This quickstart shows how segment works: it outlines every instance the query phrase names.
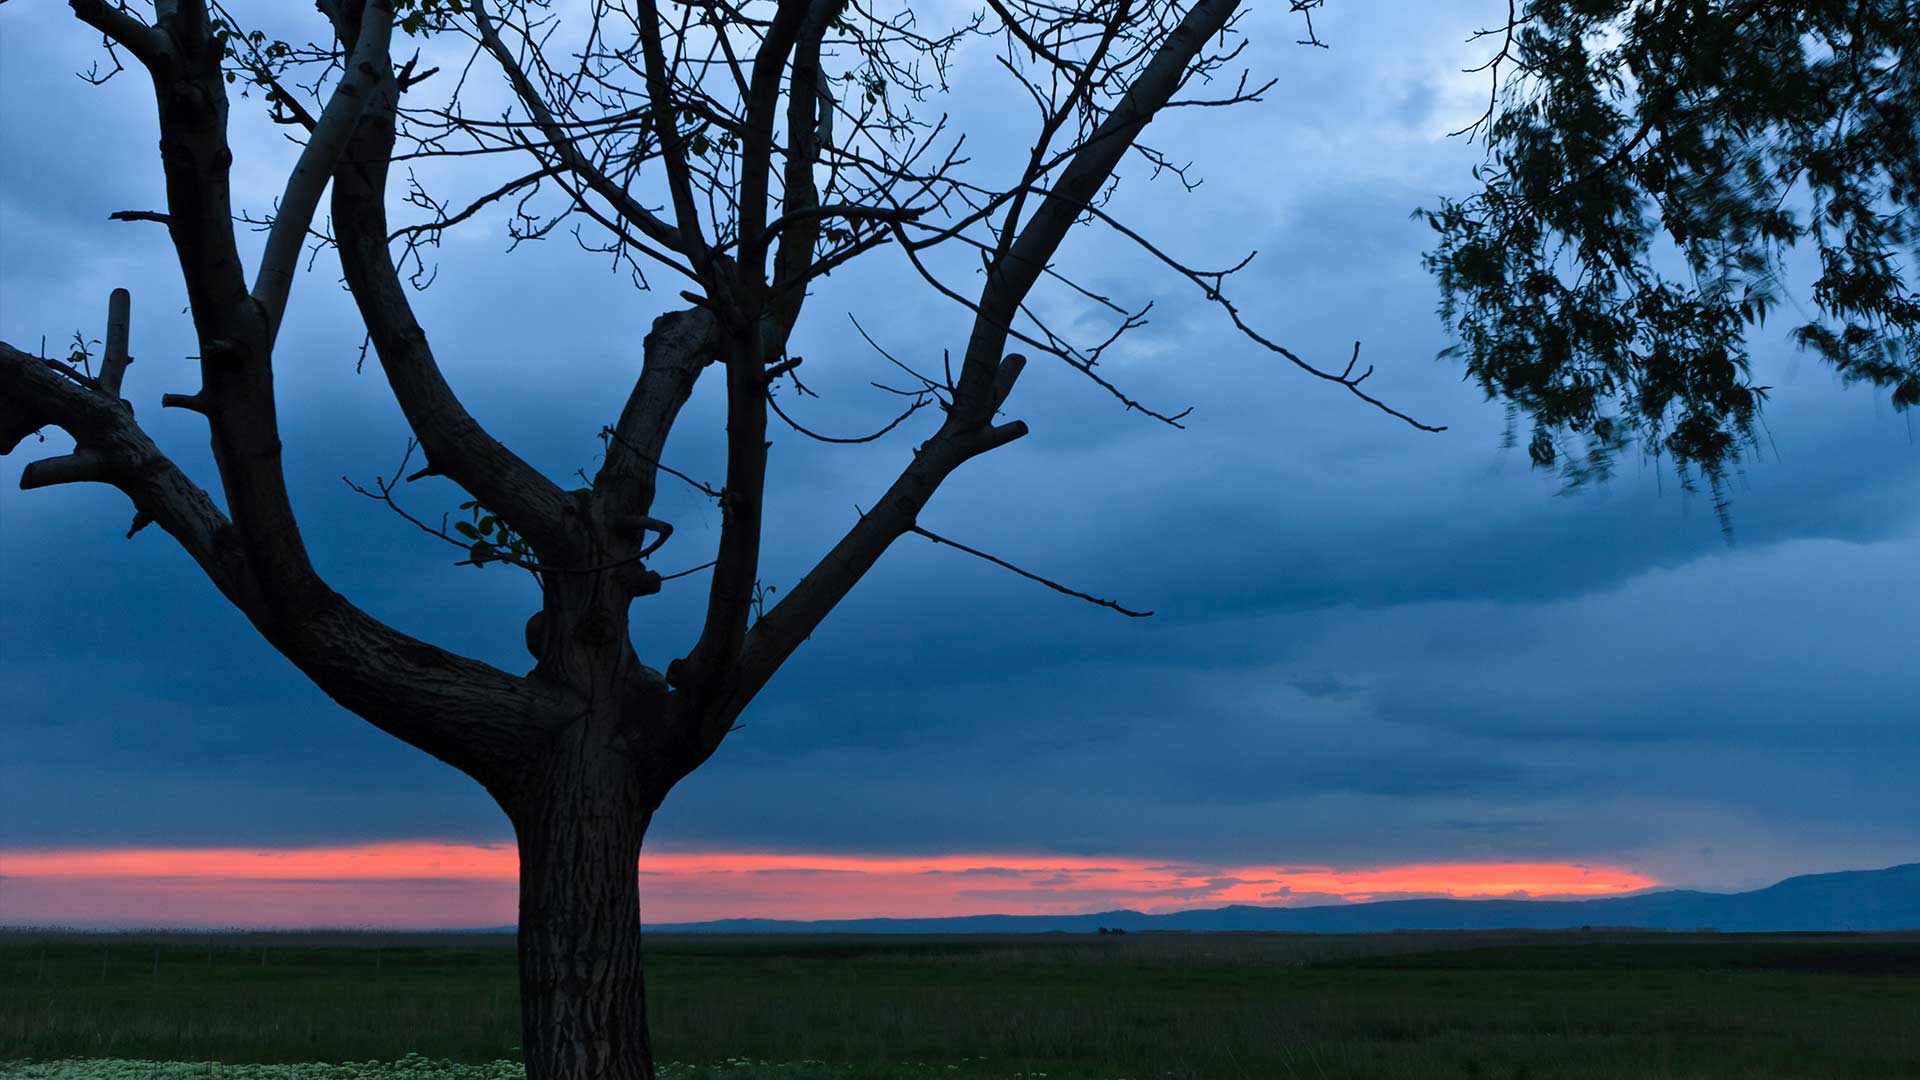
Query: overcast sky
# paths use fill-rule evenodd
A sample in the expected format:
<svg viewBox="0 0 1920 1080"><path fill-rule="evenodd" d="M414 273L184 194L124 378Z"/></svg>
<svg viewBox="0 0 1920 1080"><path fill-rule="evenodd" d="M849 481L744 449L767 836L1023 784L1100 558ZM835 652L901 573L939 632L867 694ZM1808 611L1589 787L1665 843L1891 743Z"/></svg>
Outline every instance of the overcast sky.
<svg viewBox="0 0 1920 1080"><path fill-rule="evenodd" d="M1428 232L1409 212L1466 190L1480 149L1444 135L1477 115L1486 84L1459 71L1485 51L1464 39L1505 5L1339 0L1315 21L1330 50L1298 48L1295 21L1264 4L1248 19L1251 69L1280 80L1265 102L1236 110L1175 110L1149 140L1206 179L1193 194L1133 163L1115 208L1183 259L1219 265L1260 250L1234 291L1251 322L1299 353L1337 367L1361 338L1376 393L1447 432L1419 433L1245 343L1189 286L1090 230L1071 239L1062 261L1097 290L1155 310L1109 361L1108 376L1154 407L1194 409L1183 431L1142 419L1066 368L1037 361L1008 407L1034 434L956 474L922 519L928 527L1156 616L1128 621L907 537L769 686L716 757L672 794L648 838L655 850L933 856L978 853L1216 866L1558 863L1622 868L1661 883L1736 889L1799 873L1919 860L1920 453L1914 419L1789 347L1790 307L1753 342L1759 381L1773 386L1762 455L1733 484L1734 542L1661 462L1629 460L1608 487L1569 495L1502 443L1503 409L1460 380L1420 257ZM0 466L0 849L267 848L509 838L507 821L475 784L337 708L264 645L158 529L126 541L127 501L108 489L15 490L30 443ZM96 90L75 78L99 49L61 4L1 8L0 337L27 350L100 334L110 288L134 291L132 398L146 427L190 472L212 484L202 420L157 406L160 393L194 390L193 337L163 229L106 215L162 205L150 85L129 75ZM361 336L330 252L297 285L276 363L289 478L319 565L335 587L405 631L519 670L534 593L524 574L450 567L448 551L342 485L393 470L407 433L377 371L355 374ZM509 255L497 216L448 238L435 285L415 300L451 381L494 432L556 478L587 469L639 363L639 339L672 292L642 293L563 235ZM866 385L888 370L846 315L896 355L931 367L965 340L968 318L881 255L817 290L794 344L821 399L791 402L816 429L848 435L883 423L895 401ZM765 580L790 584L882 489L936 422L923 414L872 446L819 446L775 425ZM940 110L980 130L979 175L1014 168L990 68L966 57ZM636 645L656 667L684 651L696 631L702 578L635 606ZM252 119L236 135L236 202L269 210L294 148ZM658 513L678 528L653 565L668 572L708 560L719 520L703 499L664 480ZM723 470L718 382L707 380L668 446L671 465L716 483ZM1098 310L1057 292L1042 305L1059 323L1103 336ZM465 496L436 480L407 490L421 514L440 514Z"/></svg>

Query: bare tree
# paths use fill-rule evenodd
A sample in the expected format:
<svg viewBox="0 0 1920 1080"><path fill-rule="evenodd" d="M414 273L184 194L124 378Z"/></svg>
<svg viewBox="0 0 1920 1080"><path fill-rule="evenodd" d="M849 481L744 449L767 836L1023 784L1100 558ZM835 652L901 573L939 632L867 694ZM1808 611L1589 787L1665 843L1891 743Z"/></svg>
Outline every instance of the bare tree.
<svg viewBox="0 0 1920 1080"><path fill-rule="evenodd" d="M266 640L344 708L479 780L512 820L520 851L519 950L526 1064L538 1080L652 1076L642 982L636 863L651 816L673 786L713 754L755 695L896 540L911 533L954 546L1080 598L1139 615L922 528L917 519L943 481L962 465L1027 433L1005 410L1029 354L1070 365L1128 408L1173 425L1181 416L1138 401L1104 375L1099 360L1145 314L1059 276L1054 255L1076 225L1117 233L1185 279L1261 347L1397 417L1362 386L1371 369L1318 367L1257 333L1223 290L1233 270L1190 267L1104 209L1119 164L1130 156L1184 179L1182 167L1140 140L1149 123L1176 106L1253 102L1263 88L1238 70L1237 0L995 0L935 32L907 5L890 14L854 0L576 0L320 0L320 39L295 45L249 28L216 0L155 0L150 9L98 0L69 0L78 19L105 37L108 78L130 67L152 76L167 206L113 216L164 224L177 253L199 346L200 389L161 401L206 417L219 477L218 498L189 479L143 431L126 396L129 297L116 291L99 368L84 351L56 360L0 344L0 450L50 426L72 437L73 451L27 465L22 488L91 481L120 488L135 505L131 536L151 522L175 539ZM447 528L405 506L399 473L361 491L462 549L463 562L522 566L540 582L541 606L525 624L532 669L517 675L398 633L331 589L311 562L283 473L272 360L292 289L311 242L333 246L375 355L422 453L419 470L463 487L471 517ZM647 286L660 279L685 303L653 320L629 399L603 429L604 459L586 487L567 489L498 442L462 406L409 299L442 232L504 204L516 239L546 235L564 224ZM774 393L804 390L788 343L815 279L883 245L894 248L931 288L972 312L972 331L940 373L901 367L899 423L938 418L893 482L798 582L770 606L759 577L771 417L812 435ZM647 563L673 531L652 513L661 473L690 481L718 502L722 520L701 629L682 655L657 669L629 643L629 609L664 581ZM1029 150L1006 174L979 178L945 117L927 114L960 48L985 50L1031 103ZM303 148L270 217L237 213L230 194L229 85L256 89ZM709 366L725 381L727 458L722 486L709 487L661 463L670 430ZM503 178L457 201L391 185L396 161L517 162ZM1028 301L1044 279L1110 316L1111 334L1079 343L1037 318ZM397 61L396 34L431 35L433 48L464 54L456 71ZM961 250L980 274L956 284L929 252ZM248 273L236 222L265 231L257 266ZM1289 0L1311 44L1316 0ZM420 212L412 225L389 222L396 204Z"/></svg>

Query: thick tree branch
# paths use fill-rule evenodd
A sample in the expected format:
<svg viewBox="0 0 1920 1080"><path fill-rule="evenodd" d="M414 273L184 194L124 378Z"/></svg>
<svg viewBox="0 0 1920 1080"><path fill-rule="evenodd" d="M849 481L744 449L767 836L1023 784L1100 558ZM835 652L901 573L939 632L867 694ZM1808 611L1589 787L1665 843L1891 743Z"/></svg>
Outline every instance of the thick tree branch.
<svg viewBox="0 0 1920 1080"><path fill-rule="evenodd" d="M296 620L331 593L312 568L285 485L273 385L270 320L263 305L250 294L234 235L230 177L233 156L227 138L228 101L223 46L210 26L204 4L191 0L156 5L157 23L168 39L167 62L153 67L167 199L166 220L181 267L200 348L201 390L185 397L197 402L210 421L213 455L221 479L226 508L258 588L273 606L275 620Z"/></svg>
<svg viewBox="0 0 1920 1080"><path fill-rule="evenodd" d="M779 104L781 78L811 7L830 0L781 0L754 59L748 93L743 104L746 122L740 168L740 264L757 280L761 278L769 239L766 230L775 122Z"/></svg>
<svg viewBox="0 0 1920 1080"><path fill-rule="evenodd" d="M125 288L116 288L110 295L108 321L99 384L103 391L115 397L120 397L125 371L132 361L129 349L130 317L130 294Z"/></svg>
<svg viewBox="0 0 1920 1080"><path fill-rule="evenodd" d="M687 246L686 253L696 268L704 270L708 261L708 255L694 198L693 183L685 147L679 131L678 110L675 106L672 81L660 34L660 21L657 6L652 0L641 0L638 23L644 61L644 75L650 106L648 113L666 173L679 231Z"/></svg>
<svg viewBox="0 0 1920 1080"><path fill-rule="evenodd" d="M610 429L604 462L594 481L594 491L603 504L603 513L618 516L646 515L650 510L656 490L656 479L667 438L682 407L690 397L700 372L715 358L714 323L712 313L700 307L660 316L643 340L643 369L616 424Z"/></svg>
<svg viewBox="0 0 1920 1080"><path fill-rule="evenodd" d="M669 667L668 677L677 685L686 687L696 700L709 700L736 662L745 641L758 577L763 505L767 463L767 414L765 340L759 319L741 328L722 327L718 335L727 378L727 471L721 499L722 529L702 632L687 656Z"/></svg>
<svg viewBox="0 0 1920 1080"><path fill-rule="evenodd" d="M782 215L764 229L768 236L778 238L772 282L775 326L783 342L798 318L805 296L804 282L810 274L824 218L833 211L823 212L813 174L823 151L819 118L832 110L820 66L822 43L827 30L846 7L845 0L831 0L815 4L800 27L793 53L787 103L788 144L784 166ZM843 216L851 216L858 208L838 208ZM876 209L868 212L882 214L888 212Z"/></svg>
<svg viewBox="0 0 1920 1080"><path fill-rule="evenodd" d="M102 0L69 0L69 5L79 19L100 32L114 44L127 49L135 58L150 67L164 59L168 49L167 36L158 28L148 25L118 6Z"/></svg>
<svg viewBox="0 0 1920 1080"><path fill-rule="evenodd" d="M20 481L22 491L64 484L86 482L109 482L112 474L109 462L98 453L90 450L77 450L72 453L29 463L23 470Z"/></svg>
<svg viewBox="0 0 1920 1080"><path fill-rule="evenodd" d="M1179 89L1190 66L1209 40L1226 28L1239 7L1239 0L1198 0L1161 45L1127 91L1073 155L1057 181L1007 250L1006 257L995 260L982 291L955 395L955 411L980 418L1014 317L1086 204L1091 203L1140 134Z"/></svg>
<svg viewBox="0 0 1920 1080"><path fill-rule="evenodd" d="M115 397L79 383L55 365L0 342L0 453L11 453L26 436L44 427L56 427L73 437L77 448L72 454L27 465L20 487L29 489L73 482L101 482L120 488L133 501L137 512L161 525L187 552L228 599L250 616L265 610L229 521L203 489L186 477L135 423L131 410Z"/></svg>
<svg viewBox="0 0 1920 1080"><path fill-rule="evenodd" d="M252 294L264 313L269 348L277 335L305 239L322 193L378 83L390 69L388 49L393 17L392 0L368 0L363 10L358 35L339 80L288 180L267 238Z"/></svg>
<svg viewBox="0 0 1920 1080"><path fill-rule="evenodd" d="M957 431L950 413L948 424L916 450L913 458L871 510L867 511L829 552L752 627L724 695L705 702L688 702L692 744L698 748L696 759L684 766L691 769L717 748L729 727L774 673L878 561L895 540L913 530L919 515L945 478L968 459L1024 436L1026 427L1018 421L969 434Z"/></svg>
<svg viewBox="0 0 1920 1080"><path fill-rule="evenodd" d="M721 499L722 531L702 629L689 654L669 667L668 679L685 690L688 716L702 711L730 686L729 676L744 648L757 590L767 458L768 366L783 358L787 334L805 296L797 289L770 301L766 281L768 199L781 80L791 55L799 69L818 64L817 45L839 4L837 0L781 0L755 57L745 105L745 125L740 162L739 259L731 280L716 281L722 324L717 337L727 376L727 476ZM818 81L818 73L796 70L795 86ZM792 197L812 201L810 177ZM812 34L814 52L810 59L796 55ZM813 138L813 124L804 122L805 134L789 134L795 141ZM788 112L811 119L814 96L809 94L806 109Z"/></svg>
<svg viewBox="0 0 1920 1080"><path fill-rule="evenodd" d="M317 595L313 604L291 619L266 590L237 530L208 494L184 474L149 438L123 401L74 379L56 365L0 342L0 453L12 452L24 438L42 427L58 427L76 440L73 454L28 465L22 488L84 481L110 484L127 495L137 511L133 531L151 521L175 539L222 594L279 650L330 696L384 730L486 781L502 779L525 744L562 720L573 707L558 696L480 662L454 655L390 629L329 590Z"/></svg>
<svg viewBox="0 0 1920 1080"><path fill-rule="evenodd" d="M383 64L369 101L334 177L332 211L343 273L363 319L389 385L422 446L430 468L459 484L527 539L543 562L573 566L585 558L570 524L580 510L568 494L490 435L468 412L441 372L425 331L418 323L389 247L385 197L399 92L389 63Z"/></svg>
<svg viewBox="0 0 1920 1080"><path fill-rule="evenodd" d="M180 261L201 352L202 389L170 400L191 404L207 416L226 505L225 516L174 469L132 422L131 411L101 388L85 387L91 398L53 397L44 362L9 355L8 376L16 386L39 392L36 421L66 426L81 451L104 456L113 483L136 495L137 521L154 520L175 535L266 639L335 699L370 722L484 779L502 777L527 740L565 715L569 706L527 682L407 637L373 619L328 588L311 565L284 481L274 390L270 312L248 289L233 234L224 50L210 27L204 4L183 0L156 8L168 41L167 62L153 71L167 196L166 220Z"/></svg>

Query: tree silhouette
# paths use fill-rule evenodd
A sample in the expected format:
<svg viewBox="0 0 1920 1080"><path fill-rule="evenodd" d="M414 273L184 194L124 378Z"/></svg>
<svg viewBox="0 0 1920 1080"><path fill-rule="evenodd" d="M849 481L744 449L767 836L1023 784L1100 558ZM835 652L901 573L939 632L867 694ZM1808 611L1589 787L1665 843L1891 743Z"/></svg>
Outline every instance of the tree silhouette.
<svg viewBox="0 0 1920 1080"><path fill-rule="evenodd" d="M190 480L143 431L125 395L130 301L114 294L104 357L45 358L0 344L0 450L48 426L70 435L74 450L26 466L23 488L90 481L116 486L134 502L132 534L152 523L174 538L264 638L341 706L479 780L513 822L520 854L519 952L525 1059L537 1079L649 1077L654 1071L644 1012L636 863L650 818L673 786L710 757L766 682L899 537L917 533L1081 598L1139 615L922 528L917 518L944 480L969 460L1023 437L1026 424L1003 415L1029 353L1069 365L1127 408L1174 425L1181 416L1133 399L1098 367L1104 353L1145 315L1058 275L1053 256L1075 226L1105 228L1134 243L1220 306L1251 342L1397 417L1362 386L1371 370L1321 368L1257 333L1223 292L1233 270L1189 267L1104 209L1123 158L1185 177L1139 136L1169 108L1257 101L1263 88L1236 72L1238 2L993 0L949 29L927 30L908 4L891 13L849 1L592 0L560 10L537 0L319 0L327 35L306 44L275 39L210 0L156 0L149 12L101 0L69 0L109 50L93 81L144 68L154 87L167 206L112 216L164 225L177 253L199 346L200 389L161 399L208 421L221 501ZM400 473L361 491L462 550L463 563L519 565L539 580L542 602L524 629L532 670L514 674L398 633L331 589L310 560L283 473L272 360L307 243L333 247L375 356L417 442L421 468L469 494L449 527L406 509ZM447 380L407 291L432 277L424 254L450 228L504 203L517 241L572 224L645 287L662 278L680 300L652 323L630 397L603 430L605 457L587 486L570 490L528 464L474 421ZM758 579L771 417L811 434L774 395L784 385L805 392L788 341L816 278L884 245L900 253L926 286L972 312L972 332L938 374L907 366L898 426L926 410L940 419L890 485L804 577L778 595ZM727 454L722 486L697 484L722 512L703 624L683 655L656 669L629 643L629 608L663 584L647 562L673 531L652 509L662 464L668 434L709 366L724 380ZM985 49L1028 101L1026 153L997 175L970 165L946 118L923 115L960 47ZM271 217L237 216L230 193L229 87L258 93L303 147ZM436 160L524 163L458 204L414 182L396 199L393 165ZM1039 319L1028 301L1043 280L1107 314L1111 331L1085 343ZM395 32L426 37L459 71L395 59ZM970 251L979 281L956 284L927 254L937 247ZM248 275L235 222L265 231L256 269ZM1289 0L1311 44L1316 0ZM396 229L387 213L397 201L423 217Z"/></svg>
<svg viewBox="0 0 1920 1080"><path fill-rule="evenodd" d="M1920 254L1920 6L1908 0L1531 0L1482 37L1500 44L1487 65L1494 88L1486 114L1469 131L1488 140L1481 190L1423 213L1440 238L1427 260L1443 288L1443 308L1471 376L1530 424L1529 455L1577 484L1608 476L1617 452L1635 444L1674 463L1687 485L1706 479L1726 524L1723 479L1753 444L1765 390L1751 381L1745 335L1784 303L1799 309L1795 341L1819 355L1845 379L1885 387L1898 410L1920 405L1920 299L1911 276ZM1785 291L1794 250L1812 248L1810 312Z"/></svg>

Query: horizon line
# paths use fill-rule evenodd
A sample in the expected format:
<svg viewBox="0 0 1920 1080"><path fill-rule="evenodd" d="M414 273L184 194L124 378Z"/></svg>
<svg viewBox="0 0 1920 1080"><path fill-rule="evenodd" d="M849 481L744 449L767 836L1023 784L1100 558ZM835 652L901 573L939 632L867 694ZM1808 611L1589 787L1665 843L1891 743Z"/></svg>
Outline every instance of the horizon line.
<svg viewBox="0 0 1920 1080"><path fill-rule="evenodd" d="M766 924L791 928L824 927L882 924L977 923L1003 919L1033 924L1055 920L1081 922L1105 917L1150 920L1232 911L1299 912L1365 908L1408 902L1441 902L1470 908L1490 903L1547 906L1687 893L1716 898L1732 898L1763 891L1798 878L1883 873L1920 867L1918 861L1881 867L1790 875L1772 883L1733 892L1716 892L1659 885L1613 893L1513 895L1397 895L1383 898L1288 904L1206 903L1149 911L1134 907L1111 907L1092 910L974 911L955 913L833 915L814 917L735 914L696 919L664 919L643 924L653 933L725 933L711 928L734 924ZM516 912L469 923L381 923L366 919L265 923L242 921L141 921L154 917L150 910L143 916L95 918L77 922L59 917L0 921L0 933L265 935L280 934L400 934L495 935L517 933ZM1292 930L1282 927L1139 927L1130 932L1271 932L1275 933L1418 932L1442 927L1380 927L1368 930ZM0 881L16 885L44 879L0 873ZM1592 929L1649 929L1629 923L1595 923ZM952 928L940 930L901 930L905 933L995 933ZM1074 933L1070 928L1041 928L1007 933ZM329 883L369 885L381 883L362 881ZM308 884L283 879L282 884Z"/></svg>
<svg viewBox="0 0 1920 1080"><path fill-rule="evenodd" d="M1406 863L1348 868L1131 856L1040 855L985 852L912 855L704 850L644 852L636 862L644 910L659 925L686 925L740 918L798 921L1091 914L1128 909L1151 915L1232 905L1302 907L1414 898L1571 899L1637 894L1667 884L1636 870L1590 862L1493 860ZM42 925L313 926L405 925L452 929L511 924L517 911L518 853L510 842L389 841L355 845L0 849L0 879L7 883L9 923Z"/></svg>

